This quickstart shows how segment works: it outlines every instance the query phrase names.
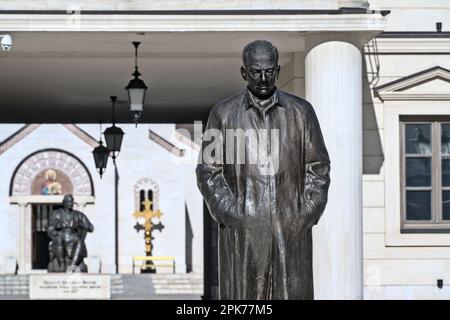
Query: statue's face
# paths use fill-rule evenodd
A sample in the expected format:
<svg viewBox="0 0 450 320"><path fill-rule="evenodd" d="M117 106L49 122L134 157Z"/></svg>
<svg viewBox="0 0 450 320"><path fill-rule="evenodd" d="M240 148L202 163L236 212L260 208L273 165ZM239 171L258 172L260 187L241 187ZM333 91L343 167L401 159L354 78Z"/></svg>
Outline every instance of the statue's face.
<svg viewBox="0 0 450 320"><path fill-rule="evenodd" d="M74 200L72 196L65 196L63 200L63 204L66 209L68 209L72 210L74 205Z"/></svg>
<svg viewBox="0 0 450 320"><path fill-rule="evenodd" d="M251 52L248 54L246 64L241 67L241 74L244 80L246 80L249 88L253 95L260 99L267 99L274 93L280 68L277 62L276 56L272 51L266 50L267 51Z"/></svg>

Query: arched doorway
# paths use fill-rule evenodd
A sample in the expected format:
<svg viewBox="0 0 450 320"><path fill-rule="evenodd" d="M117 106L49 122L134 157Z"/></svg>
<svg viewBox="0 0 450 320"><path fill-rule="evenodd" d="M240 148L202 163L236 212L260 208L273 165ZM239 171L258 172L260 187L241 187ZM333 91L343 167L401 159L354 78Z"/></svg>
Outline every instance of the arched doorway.
<svg viewBox="0 0 450 320"><path fill-rule="evenodd" d="M19 217L19 242L18 246L19 254L18 262L20 273L28 273L34 270L46 270L48 262L48 247L49 239L46 231L49 216L54 209L60 205L65 194L73 194L77 208L82 211L87 204L94 203L94 189L91 175L83 162L74 155L66 151L58 149L46 149L37 151L29 155L20 162L12 176L10 186L10 204L17 204Z"/></svg>

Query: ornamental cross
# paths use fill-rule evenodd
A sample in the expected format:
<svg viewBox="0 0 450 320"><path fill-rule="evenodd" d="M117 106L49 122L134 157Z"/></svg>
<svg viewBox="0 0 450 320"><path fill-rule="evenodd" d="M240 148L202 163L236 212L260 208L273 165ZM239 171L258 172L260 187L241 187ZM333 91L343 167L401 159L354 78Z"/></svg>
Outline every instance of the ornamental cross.
<svg viewBox="0 0 450 320"><path fill-rule="evenodd" d="M137 219L144 218L144 226L138 222L136 222L135 228L138 233L141 230L145 230L144 236L146 256L152 256L152 239L153 241L152 232L154 230L158 230L161 232L164 227L160 221L158 224L153 224L152 219L155 218L161 219L162 213L159 209L155 211L152 210L152 201L148 200L143 201L142 203L145 208L141 211L134 211L133 216ZM146 265L150 269L154 269L152 261L147 261Z"/></svg>
<svg viewBox="0 0 450 320"><path fill-rule="evenodd" d="M140 218L144 218L145 220L144 225L144 229L150 231L152 228L152 218L156 218L160 219L163 214L162 213L159 209L157 211L153 211L151 208L152 204L152 201L151 201L147 199L141 203L145 206L143 211L136 211L132 214L136 219Z"/></svg>

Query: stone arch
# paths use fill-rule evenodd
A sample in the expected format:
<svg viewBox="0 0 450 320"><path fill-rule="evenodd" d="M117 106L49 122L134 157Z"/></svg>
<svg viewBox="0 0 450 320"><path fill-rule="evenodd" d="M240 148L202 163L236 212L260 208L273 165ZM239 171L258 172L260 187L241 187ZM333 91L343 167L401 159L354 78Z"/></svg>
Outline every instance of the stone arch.
<svg viewBox="0 0 450 320"><path fill-rule="evenodd" d="M142 178L144 179L141 179L135 184L134 188L135 210L139 212L140 204L139 202L140 198L140 190L152 190L153 194L153 210L158 210L159 208L159 188L156 182L155 183L152 179L146 178Z"/></svg>
<svg viewBox="0 0 450 320"><path fill-rule="evenodd" d="M44 174L49 170L59 173L64 178L62 181L62 192L70 192L78 196L94 196L94 190L92 178L87 168L81 160L74 155L66 151L58 149L43 149L35 152L29 155L19 163L12 176L10 186L10 196L28 196L36 193L36 179L41 179Z"/></svg>

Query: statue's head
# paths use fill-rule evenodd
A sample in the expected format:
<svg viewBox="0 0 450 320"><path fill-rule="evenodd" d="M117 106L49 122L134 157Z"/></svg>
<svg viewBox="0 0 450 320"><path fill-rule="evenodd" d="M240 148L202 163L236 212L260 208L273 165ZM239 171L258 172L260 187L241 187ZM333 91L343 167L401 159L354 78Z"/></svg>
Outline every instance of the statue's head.
<svg viewBox="0 0 450 320"><path fill-rule="evenodd" d="M246 45L242 54L242 59L243 65L241 68L241 74L244 80L247 81L249 90L251 91L253 95L260 99L267 99L274 93L280 69L278 62L279 57L277 48L273 46L270 42L263 40L257 40Z"/></svg>
<svg viewBox="0 0 450 320"><path fill-rule="evenodd" d="M65 195L63 199L63 204L66 209L72 210L74 205L74 199L72 195L70 194L66 195Z"/></svg>

